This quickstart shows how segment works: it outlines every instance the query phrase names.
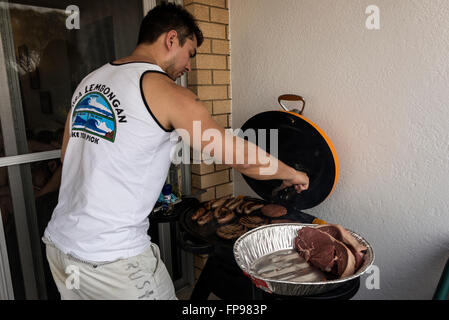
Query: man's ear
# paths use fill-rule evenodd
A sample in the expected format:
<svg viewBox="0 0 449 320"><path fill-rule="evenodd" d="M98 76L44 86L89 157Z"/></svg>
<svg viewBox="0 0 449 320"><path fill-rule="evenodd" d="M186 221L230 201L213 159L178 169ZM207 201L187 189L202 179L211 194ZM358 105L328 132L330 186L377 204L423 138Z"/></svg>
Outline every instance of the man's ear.
<svg viewBox="0 0 449 320"><path fill-rule="evenodd" d="M171 49L173 46L178 37L177 31L175 30L171 30L167 33L166 38L166 45L168 49Z"/></svg>

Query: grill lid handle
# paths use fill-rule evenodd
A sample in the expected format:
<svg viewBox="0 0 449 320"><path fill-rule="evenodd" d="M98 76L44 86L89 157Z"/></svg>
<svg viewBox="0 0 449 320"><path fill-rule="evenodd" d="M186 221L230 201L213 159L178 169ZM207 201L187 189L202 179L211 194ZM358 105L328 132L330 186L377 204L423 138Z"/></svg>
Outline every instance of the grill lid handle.
<svg viewBox="0 0 449 320"><path fill-rule="evenodd" d="M299 114L302 115L305 107L305 101L303 97L298 95L292 94L285 94L278 97L278 101L281 106L285 111L290 112L294 112ZM281 102L284 101L298 101L302 102L302 107L299 111L299 109L294 109L290 110Z"/></svg>

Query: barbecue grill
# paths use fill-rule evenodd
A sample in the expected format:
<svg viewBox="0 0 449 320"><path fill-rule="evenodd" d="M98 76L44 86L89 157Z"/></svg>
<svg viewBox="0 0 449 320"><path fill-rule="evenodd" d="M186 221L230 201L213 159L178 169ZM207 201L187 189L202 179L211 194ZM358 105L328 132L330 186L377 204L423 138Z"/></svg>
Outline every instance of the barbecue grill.
<svg viewBox="0 0 449 320"><path fill-rule="evenodd" d="M284 111L270 111L257 114L248 120L241 128L243 133L248 129L278 130L278 158L288 165L296 169L307 173L310 180L309 189L298 194L291 188L284 189L273 195L273 191L281 185L282 181L278 180L261 181L243 176L248 185L253 189L260 199L245 197L245 201L257 201L265 204L272 203L278 204L287 208L287 213L284 217L269 219L268 224L275 220L277 224L282 220L290 222L313 224L326 222L302 211L316 206L323 202L332 192L336 186L338 175L338 162L335 150L329 139L319 127L302 115L306 103L302 97L294 95L281 95L278 100ZM226 240L217 236L216 231L219 226L214 220L202 227L192 220L192 216L201 205L198 201L194 206L180 214L179 218L182 234L179 244L184 250L196 254L210 254L192 293L191 300L206 300L211 292L222 299L348 299L357 293L360 283L359 277L343 283L340 287L312 296L292 297L270 294L258 289L242 271L236 263L233 253L233 246L236 239ZM283 101L296 101L302 104L301 110L290 111L284 106ZM269 153L272 147L269 141L256 141L257 145ZM253 214L261 215L260 209Z"/></svg>

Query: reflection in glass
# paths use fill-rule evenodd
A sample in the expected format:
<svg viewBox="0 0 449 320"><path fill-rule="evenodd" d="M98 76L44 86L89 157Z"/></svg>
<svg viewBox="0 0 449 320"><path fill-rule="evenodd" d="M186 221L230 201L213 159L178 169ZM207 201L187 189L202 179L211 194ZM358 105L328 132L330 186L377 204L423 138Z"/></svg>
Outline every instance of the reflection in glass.
<svg viewBox="0 0 449 320"><path fill-rule="evenodd" d="M44 8L30 5L10 4L11 27L15 49L23 112L28 142L28 152L47 151L57 149L57 145L49 144L54 139L48 135L57 135L58 131L64 128L66 116L70 106L71 90L71 79L69 50L69 30L57 26L64 26L66 18L65 10L54 8ZM43 140L48 140L45 146Z"/></svg>

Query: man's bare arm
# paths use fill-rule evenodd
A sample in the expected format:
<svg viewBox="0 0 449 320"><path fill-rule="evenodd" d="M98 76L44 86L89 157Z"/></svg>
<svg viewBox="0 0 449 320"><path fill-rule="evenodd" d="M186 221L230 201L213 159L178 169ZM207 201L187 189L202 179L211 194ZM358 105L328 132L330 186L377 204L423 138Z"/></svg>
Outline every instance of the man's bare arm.
<svg viewBox="0 0 449 320"><path fill-rule="evenodd" d="M228 132L213 119L204 105L193 92L157 75L153 77L146 88L152 92L152 101L157 101L157 107L160 111L161 121L165 124L188 134L188 137L182 137L188 144L202 152L207 148L216 162L225 164L250 177L260 180L266 180L279 179L284 181L284 186L295 185L298 192L308 188L308 179L307 175L290 167L249 142L233 135ZM220 141L200 139L200 145L196 145L194 139L195 124L201 127L201 138L207 130L214 130L219 133ZM267 156L260 159L259 154ZM276 168L276 170L270 172L270 168ZM229 154L233 154L230 160Z"/></svg>

